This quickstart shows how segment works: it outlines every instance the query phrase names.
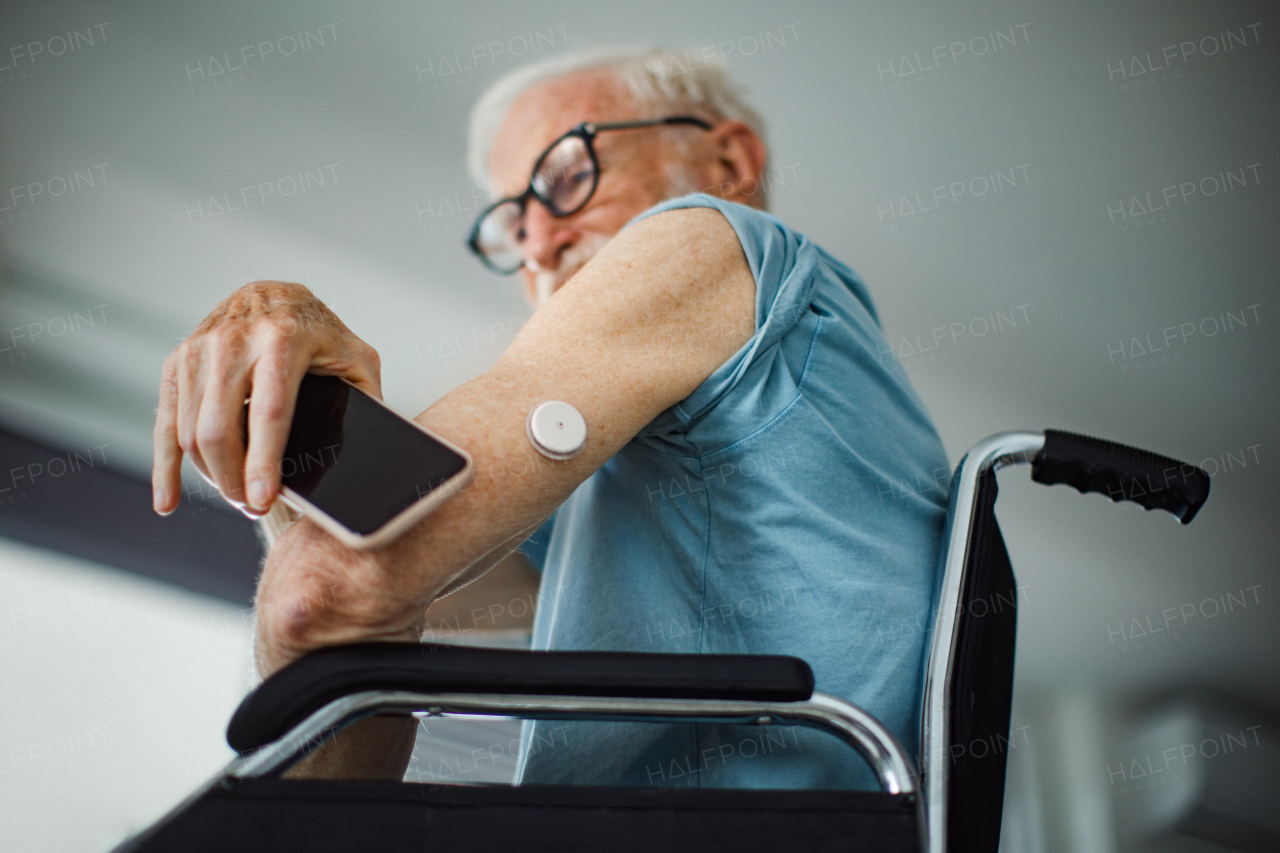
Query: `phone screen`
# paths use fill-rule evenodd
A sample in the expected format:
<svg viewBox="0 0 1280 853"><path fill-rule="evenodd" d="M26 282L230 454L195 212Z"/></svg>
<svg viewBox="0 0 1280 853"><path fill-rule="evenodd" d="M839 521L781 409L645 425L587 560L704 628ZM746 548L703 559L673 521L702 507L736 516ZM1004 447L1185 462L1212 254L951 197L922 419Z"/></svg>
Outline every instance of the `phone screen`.
<svg viewBox="0 0 1280 853"><path fill-rule="evenodd" d="M463 469L467 461L461 455L430 437L340 378L307 373L302 379L287 446L281 465L282 482L349 529L364 536L372 533Z"/></svg>

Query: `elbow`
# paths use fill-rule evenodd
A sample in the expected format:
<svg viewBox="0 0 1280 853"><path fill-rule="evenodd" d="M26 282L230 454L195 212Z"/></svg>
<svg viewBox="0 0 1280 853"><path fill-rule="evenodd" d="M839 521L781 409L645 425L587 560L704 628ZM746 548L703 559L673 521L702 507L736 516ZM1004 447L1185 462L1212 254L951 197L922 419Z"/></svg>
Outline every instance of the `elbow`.
<svg viewBox="0 0 1280 853"><path fill-rule="evenodd" d="M340 584L322 584L314 582L302 582L269 589L260 589L256 605L256 656L260 675L264 678L291 662L324 646L344 642L339 637L344 620L337 604L341 599Z"/></svg>
<svg viewBox="0 0 1280 853"><path fill-rule="evenodd" d="M417 641L420 635L420 618L425 609L373 555L350 551L301 521L284 533L271 549L258 585L256 600L255 658L260 676L264 678L306 654L327 646L368 641Z"/></svg>

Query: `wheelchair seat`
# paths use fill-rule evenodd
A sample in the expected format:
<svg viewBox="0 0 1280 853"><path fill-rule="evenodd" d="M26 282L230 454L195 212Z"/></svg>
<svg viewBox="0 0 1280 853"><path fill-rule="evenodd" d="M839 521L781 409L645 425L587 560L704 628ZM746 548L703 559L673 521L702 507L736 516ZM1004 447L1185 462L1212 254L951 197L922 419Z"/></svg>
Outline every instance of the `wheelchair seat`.
<svg viewBox="0 0 1280 853"><path fill-rule="evenodd" d="M693 846L707 851L996 851L999 843L1005 775L1004 751L979 757L969 744L1009 742L1017 602L1014 576L994 513L997 468L1029 462L1036 482L1060 483L1165 510L1188 524L1208 497L1209 477L1196 466L1099 439L1051 430L993 435L970 450L952 477L922 689L919 764L875 717L845 700L816 691L808 664L794 657L501 650L424 644L365 643L319 650L274 674L241 702L228 727L228 741L238 756L162 820L118 848L121 853L219 850L258 851L452 850L645 851ZM447 785L281 778L285 771L343 727L373 714L490 715L535 719L707 722L765 726L802 725L827 731L860 753L879 778L880 791L756 790L640 787Z"/></svg>

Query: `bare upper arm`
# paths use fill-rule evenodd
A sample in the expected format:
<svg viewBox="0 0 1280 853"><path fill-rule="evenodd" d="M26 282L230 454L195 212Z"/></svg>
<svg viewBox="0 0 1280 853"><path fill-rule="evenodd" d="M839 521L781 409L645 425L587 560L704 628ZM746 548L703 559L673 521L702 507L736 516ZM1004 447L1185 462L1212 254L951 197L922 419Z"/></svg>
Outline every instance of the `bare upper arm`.
<svg viewBox="0 0 1280 853"><path fill-rule="evenodd" d="M638 222L617 236L531 319L492 372L514 376L536 393L579 395L588 424L599 426L603 449L609 456L662 411L683 399L742 346L754 333L755 283L734 230L720 212L708 207L668 211Z"/></svg>
<svg viewBox="0 0 1280 853"><path fill-rule="evenodd" d="M755 282L734 230L720 212L706 207L671 211L649 217L626 228L532 317L494 368L446 396L418 417L424 424L466 447L477 466L475 485L436 514L473 552L515 546L582 483L660 413L689 395L753 336L755 325ZM583 452L568 461L553 461L538 455L525 436L525 418L535 404L560 399L579 409L587 423L588 440Z"/></svg>
<svg viewBox="0 0 1280 853"><path fill-rule="evenodd" d="M683 400L748 341L755 329L755 281L733 228L718 210L699 207L651 216L625 229L536 313L492 370L446 396L420 416L424 423L467 447L476 463L476 493L499 487L506 495L493 497L507 535L517 535L549 514L581 483L663 411ZM588 426L588 442L579 456L567 461L549 461L534 451L525 435L525 418L535 404L560 399L581 411Z"/></svg>

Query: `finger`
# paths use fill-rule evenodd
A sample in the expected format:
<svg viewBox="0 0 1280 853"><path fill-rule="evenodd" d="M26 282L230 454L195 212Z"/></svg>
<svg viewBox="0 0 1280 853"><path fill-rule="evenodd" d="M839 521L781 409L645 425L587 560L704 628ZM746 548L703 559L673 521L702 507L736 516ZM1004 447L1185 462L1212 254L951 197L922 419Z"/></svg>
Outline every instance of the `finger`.
<svg viewBox="0 0 1280 853"><path fill-rule="evenodd" d="M245 440L242 423L244 402L249 390L249 360L240 354L215 353L212 358L206 358L197 426L197 444L209 475L224 497L235 505L243 505L245 501L243 475Z"/></svg>
<svg viewBox="0 0 1280 853"><path fill-rule="evenodd" d="M353 359L349 370L344 377L358 386L361 390L377 399L382 400L380 369L380 357L375 349L361 342L359 357Z"/></svg>
<svg viewBox="0 0 1280 853"><path fill-rule="evenodd" d="M316 356L310 366L310 371L323 375L337 375L347 380L369 395L381 400L380 357L374 348L357 339L353 339L346 347L341 356Z"/></svg>
<svg viewBox="0 0 1280 853"><path fill-rule="evenodd" d="M280 464L287 445L299 387L311 360L311 354L305 350L289 347L287 337L268 329L259 342L259 352L253 369L248 415L248 448L245 460L244 473L249 507L264 513L280 492Z"/></svg>
<svg viewBox="0 0 1280 853"><path fill-rule="evenodd" d="M154 454L152 478L153 492L153 506L156 512L166 516L177 507L181 494L181 469L182 451L179 446L176 430L178 395L178 386L175 378L177 355L170 355L163 364L156 421L153 433L153 449Z"/></svg>
<svg viewBox="0 0 1280 853"><path fill-rule="evenodd" d="M177 402L175 431L180 449L184 452L198 471L207 475L207 468L200 456L196 438L200 398L199 391L199 358L198 345L188 340L181 345L175 353L174 374L177 390Z"/></svg>

